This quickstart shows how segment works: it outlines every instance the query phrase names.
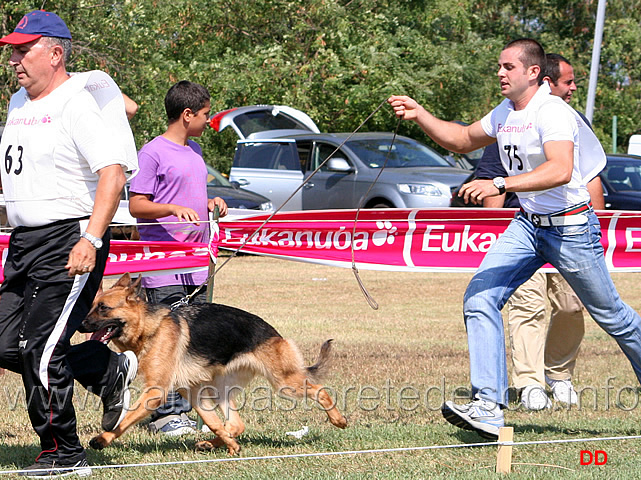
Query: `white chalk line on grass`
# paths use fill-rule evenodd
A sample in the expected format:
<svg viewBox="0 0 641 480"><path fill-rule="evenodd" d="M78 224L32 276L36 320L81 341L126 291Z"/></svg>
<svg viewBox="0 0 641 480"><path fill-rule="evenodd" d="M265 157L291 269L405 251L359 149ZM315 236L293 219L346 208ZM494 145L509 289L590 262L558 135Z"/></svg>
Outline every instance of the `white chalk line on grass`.
<svg viewBox="0 0 641 480"><path fill-rule="evenodd" d="M604 441L641 439L641 435L631 436L597 437L589 438L510 442L487 442L446 445L442 445L377 449L357 450L333 452L320 452L249 457L233 457L197 460L171 461L166 462L102 465L91 466L93 470L170 466L236 462L274 460L321 457L368 454L436 450L494 446L516 446L550 444L577 443ZM26 470L0 470L0 475L19 474Z"/></svg>

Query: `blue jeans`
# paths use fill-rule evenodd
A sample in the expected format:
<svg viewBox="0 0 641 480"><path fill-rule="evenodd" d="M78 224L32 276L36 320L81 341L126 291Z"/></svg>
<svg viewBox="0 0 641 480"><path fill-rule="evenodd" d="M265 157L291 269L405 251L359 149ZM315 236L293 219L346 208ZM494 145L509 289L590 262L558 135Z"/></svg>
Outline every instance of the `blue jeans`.
<svg viewBox="0 0 641 480"><path fill-rule="evenodd" d="M474 394L506 407L508 382L503 321L500 311L514 291L545 263L551 263L565 278L599 326L615 339L629 360L637 377L641 383L641 317L630 307L621 300L608 272L600 239L601 235L600 224L591 208L585 225L536 227L520 212L487 253L478 270L468 285L464 298L464 315L468 338L472 390Z"/></svg>

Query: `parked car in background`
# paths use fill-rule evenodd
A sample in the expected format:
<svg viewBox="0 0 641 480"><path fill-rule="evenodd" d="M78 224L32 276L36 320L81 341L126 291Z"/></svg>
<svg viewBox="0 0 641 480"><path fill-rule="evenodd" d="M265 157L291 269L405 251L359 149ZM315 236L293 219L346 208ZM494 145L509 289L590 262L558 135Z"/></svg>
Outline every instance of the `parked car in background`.
<svg viewBox="0 0 641 480"><path fill-rule="evenodd" d="M607 163L600 175L603 187L605 204L605 208L609 210L641 210L641 156L621 154L606 154ZM451 207L477 207L480 205L466 204L457 194L460 186L453 191L451 202ZM475 174L471 174L461 185L475 179Z"/></svg>
<svg viewBox="0 0 641 480"><path fill-rule="evenodd" d="M445 157L451 163L465 169L470 170L475 170L484 152L484 147L467 153L461 153L449 152ZM467 122L456 120L452 123L456 123L465 126L469 125Z"/></svg>
<svg viewBox="0 0 641 480"><path fill-rule="evenodd" d="M279 208L314 171L318 166L322 168L284 205L283 210L354 208L361 206L365 208L416 208L449 206L452 191L469 175L469 171L450 165L446 159L434 150L409 137L397 136L392 143L393 133L311 133L264 139L246 139L238 142L229 179L271 198L275 208ZM378 180L374 181L385 164L384 169Z"/></svg>
<svg viewBox="0 0 641 480"><path fill-rule="evenodd" d="M261 195L246 189L240 188L237 184L233 184L217 170L209 165L207 165L208 173L208 182L207 186L208 198L220 197L224 199L230 209L238 210L230 213L235 213L242 214L242 211L252 211L264 213L270 213L274 210L271 201L267 198ZM123 227L117 226L112 227L112 234L115 239L136 239L136 228L131 225L136 225L136 220L129 212L129 183L127 183L123 191L118 209L113 219L113 224L123 224Z"/></svg>
<svg viewBox="0 0 641 480"><path fill-rule="evenodd" d="M207 165L208 171L208 182L207 186L208 194L208 198L221 197L227 204L231 208L251 210L259 210L265 212L269 212L273 211L273 205L270 199L253 191L242 188L236 183L231 182L217 170L209 165Z"/></svg>
<svg viewBox="0 0 641 480"><path fill-rule="evenodd" d="M641 157L635 155L613 154L608 154L606 167L600 174L603 185L606 209L619 210L641 210Z"/></svg>
<svg viewBox="0 0 641 480"><path fill-rule="evenodd" d="M281 135L299 132L310 132L319 133L318 127L307 114L291 107L278 105L255 105L229 109L215 114L210 119L210 125L215 131L220 132L230 126L236 133L240 139L259 138L262 133L269 131L271 137L276 135L273 131L280 131Z"/></svg>
<svg viewBox="0 0 641 480"><path fill-rule="evenodd" d="M455 165L468 170L474 170L478 164L482 156L484 151L484 147L465 154L451 152L444 157L453 165Z"/></svg>

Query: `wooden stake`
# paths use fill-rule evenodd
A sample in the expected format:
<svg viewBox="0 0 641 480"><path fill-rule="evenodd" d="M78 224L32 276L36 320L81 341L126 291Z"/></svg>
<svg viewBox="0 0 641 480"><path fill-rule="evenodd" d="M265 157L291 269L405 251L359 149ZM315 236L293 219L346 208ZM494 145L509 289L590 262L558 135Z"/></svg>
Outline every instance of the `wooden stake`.
<svg viewBox="0 0 641 480"><path fill-rule="evenodd" d="M503 473L507 474L511 473L512 459L512 447L511 443L513 442L513 427L501 427L499 430L499 435L498 442L499 442L496 467L496 473ZM504 443L509 443L509 445L502 444Z"/></svg>

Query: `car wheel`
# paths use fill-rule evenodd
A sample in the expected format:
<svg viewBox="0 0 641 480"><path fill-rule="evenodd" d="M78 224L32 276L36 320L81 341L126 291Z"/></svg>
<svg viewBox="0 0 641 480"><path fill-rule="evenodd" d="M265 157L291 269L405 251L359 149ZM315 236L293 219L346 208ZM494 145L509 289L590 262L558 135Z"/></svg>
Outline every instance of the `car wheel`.
<svg viewBox="0 0 641 480"><path fill-rule="evenodd" d="M383 201L379 202L378 202L368 207L369 208L375 209L390 208L394 208L393 205L390 204L386 202L381 202Z"/></svg>

